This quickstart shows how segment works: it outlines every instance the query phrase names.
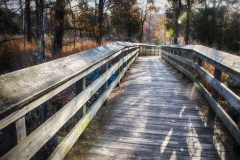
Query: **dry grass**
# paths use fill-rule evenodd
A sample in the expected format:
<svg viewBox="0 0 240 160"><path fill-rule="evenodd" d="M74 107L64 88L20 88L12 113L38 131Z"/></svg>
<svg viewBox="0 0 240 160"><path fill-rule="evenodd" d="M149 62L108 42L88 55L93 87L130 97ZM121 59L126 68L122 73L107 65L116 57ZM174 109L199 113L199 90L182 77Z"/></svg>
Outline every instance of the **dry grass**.
<svg viewBox="0 0 240 160"><path fill-rule="evenodd" d="M13 40L0 43L0 73L3 72L10 72L19 69L28 67L33 65L35 63L31 60L30 60L24 56L27 53L35 49L36 47L36 45L32 43L24 42L23 38L19 40ZM23 60L25 57L26 61L24 63Z"/></svg>
<svg viewBox="0 0 240 160"><path fill-rule="evenodd" d="M197 71L196 71L192 68L191 67L187 69L191 72L192 72L193 75L194 73L194 77L196 77L203 85L210 93L212 90L212 85L204 78L200 75L199 75ZM206 62L203 62L202 66L207 72L213 76L214 76L215 68L215 67L210 64ZM221 81L222 83L226 83L228 79L229 76L225 73L223 72L221 77Z"/></svg>
<svg viewBox="0 0 240 160"><path fill-rule="evenodd" d="M63 46L62 50L62 54L65 56L66 56L77 53L82 51L87 50L98 47L98 45L95 41L89 40L80 40L76 42L74 46L74 43L71 43L68 45Z"/></svg>
<svg viewBox="0 0 240 160"><path fill-rule="evenodd" d="M3 74L9 72L32 66L37 64L37 58L39 47L39 42L33 40L32 43L25 41L25 43L23 37L19 36L17 36L7 37L6 39L10 41L7 41L3 42L4 38L6 37L0 36L0 74ZM70 42L66 45L63 46L61 55L54 56L53 57L51 52L53 39L52 37L46 36L46 51L47 61L55 60L55 59L68 56L68 55L75 54L79 52L97 47L98 47L98 45L95 41L82 39L77 40L75 44ZM68 41L64 38L64 42Z"/></svg>

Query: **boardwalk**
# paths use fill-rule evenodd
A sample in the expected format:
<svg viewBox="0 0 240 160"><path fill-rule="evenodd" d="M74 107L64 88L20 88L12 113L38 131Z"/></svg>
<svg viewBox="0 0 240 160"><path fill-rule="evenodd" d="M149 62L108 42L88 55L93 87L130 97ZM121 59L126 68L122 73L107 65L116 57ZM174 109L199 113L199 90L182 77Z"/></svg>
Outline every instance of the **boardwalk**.
<svg viewBox="0 0 240 160"><path fill-rule="evenodd" d="M233 140L229 133L205 101L197 91L190 81L184 78L178 73L168 64L158 57L138 57L124 78L120 88L124 91L116 103L110 118L106 120L106 125L95 143L89 145L85 150L81 148L87 139L76 143L66 157L66 159L100 159L104 160L113 159L198 159L204 160L214 159L238 159L232 152Z"/></svg>

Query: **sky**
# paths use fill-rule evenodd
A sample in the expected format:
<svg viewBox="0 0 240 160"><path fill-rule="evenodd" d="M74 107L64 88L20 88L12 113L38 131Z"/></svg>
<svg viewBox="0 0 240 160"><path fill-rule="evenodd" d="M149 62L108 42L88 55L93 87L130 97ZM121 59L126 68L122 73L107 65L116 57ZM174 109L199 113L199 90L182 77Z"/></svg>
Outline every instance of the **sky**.
<svg viewBox="0 0 240 160"><path fill-rule="evenodd" d="M154 0L155 5L158 7L160 7L160 11L159 12L160 14L164 14L165 12L165 7L168 3L167 0ZM19 8L19 0L13 0L8 2L10 3L8 4L12 4L8 6L10 7L8 8L17 9ZM146 0L137 0L139 4L145 3L148 1ZM94 6L95 4L94 5L94 0L88 0L90 4ZM72 3L75 3L79 0L74 1L76 0L73 0ZM54 0L53 0L51 1L56 1ZM47 1L49 0L45 0Z"/></svg>
<svg viewBox="0 0 240 160"><path fill-rule="evenodd" d="M168 4L167 0L154 0L154 4L158 7L160 7L160 11L159 12L160 14L164 14L165 13L165 9ZM136 0L140 3L145 3L148 1L146 0Z"/></svg>

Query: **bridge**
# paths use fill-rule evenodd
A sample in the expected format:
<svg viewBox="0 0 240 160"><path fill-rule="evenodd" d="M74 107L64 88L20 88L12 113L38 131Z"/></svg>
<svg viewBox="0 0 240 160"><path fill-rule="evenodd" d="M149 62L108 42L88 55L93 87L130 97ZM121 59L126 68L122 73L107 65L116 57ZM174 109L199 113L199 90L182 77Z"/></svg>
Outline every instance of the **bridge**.
<svg viewBox="0 0 240 160"><path fill-rule="evenodd" d="M197 45L179 46L173 45L159 46L144 44L121 42L116 42L111 44L86 51L60 59L0 76L0 124L4 145L4 153L0 159L36 159L37 155L47 155L44 159L182 159L239 159L240 131L240 99L239 95L240 73L240 57L203 46ZM75 87L75 96L67 104L60 108L52 115L47 116L44 110L44 121L32 131L27 134L26 115L36 109L46 110L47 101L69 87ZM93 127L87 125L98 115L98 110L104 109L111 114L107 116L99 134L95 137L96 141L90 142L88 135ZM42 152L43 148L55 137L56 137L65 125L74 121L74 125L58 143L51 153ZM88 75L99 69L102 74L89 85L86 81ZM86 103L95 95L99 96L89 108ZM213 69L212 72L206 68L206 64ZM228 84L222 81L224 77L228 79ZM115 75L115 80L109 82L109 80ZM78 138L84 133L84 139Z"/></svg>

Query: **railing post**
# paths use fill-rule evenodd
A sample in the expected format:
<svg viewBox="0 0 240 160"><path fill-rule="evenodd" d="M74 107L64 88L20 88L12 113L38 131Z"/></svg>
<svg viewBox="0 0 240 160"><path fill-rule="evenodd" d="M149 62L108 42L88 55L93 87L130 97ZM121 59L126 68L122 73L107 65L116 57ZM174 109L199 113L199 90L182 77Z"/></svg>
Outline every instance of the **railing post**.
<svg viewBox="0 0 240 160"><path fill-rule="evenodd" d="M100 90L100 94L101 94L105 91L108 86L108 80L106 80L106 81L102 86ZM101 73L104 74L108 69L108 62L106 63L105 64L101 66ZM106 100L103 104L103 106L106 106L106 102L107 104Z"/></svg>
<svg viewBox="0 0 240 160"><path fill-rule="evenodd" d="M215 69L214 74L214 78L218 80L218 81L222 81L221 80L222 71L216 68ZM213 98L214 99L217 101L218 97L218 91L217 90L213 88L211 95Z"/></svg>
<svg viewBox="0 0 240 160"><path fill-rule="evenodd" d="M26 137L26 132L25 117L23 117L12 123L3 129L3 133L4 147L4 152L6 153L15 146L23 139Z"/></svg>
<svg viewBox="0 0 240 160"><path fill-rule="evenodd" d="M197 58L196 55L193 54L195 52L193 51L192 51L193 58L193 62L197 62Z"/></svg>
<svg viewBox="0 0 240 160"><path fill-rule="evenodd" d="M197 56L198 61L197 59L198 63L199 64L197 65L202 66L202 59L198 57Z"/></svg>
<svg viewBox="0 0 240 160"><path fill-rule="evenodd" d="M176 59L169 57L169 58L177 64L178 64L178 61ZM178 55L178 50L176 50L171 54Z"/></svg>
<svg viewBox="0 0 240 160"><path fill-rule="evenodd" d="M122 53L122 57L121 55L122 58L126 56L127 50L126 52L126 48L125 48ZM126 63L123 63L122 66L124 69L126 65Z"/></svg>
<svg viewBox="0 0 240 160"><path fill-rule="evenodd" d="M178 56L181 57L182 57L182 51L180 49L178 52ZM184 64L180 61L178 61L178 65L181 66Z"/></svg>
<svg viewBox="0 0 240 160"><path fill-rule="evenodd" d="M184 51L184 58L187 59L188 59L188 55L189 57L188 51ZM187 71L188 65L187 64L184 64L184 67Z"/></svg>
<svg viewBox="0 0 240 160"><path fill-rule="evenodd" d="M235 140L233 147L233 151L238 155L240 155L240 146ZM240 115L239 113L238 120L237 124L238 126L238 130L240 130Z"/></svg>
<svg viewBox="0 0 240 160"><path fill-rule="evenodd" d="M172 54L175 54L175 50L173 49L172 48L170 53ZM173 59L169 56L168 55L168 59L172 60Z"/></svg>
<svg viewBox="0 0 240 160"><path fill-rule="evenodd" d="M86 87L86 77L83 77L83 78L76 82L76 95L77 95L83 91ZM78 122L86 113L86 104L84 104L80 110L76 113L76 118Z"/></svg>
<svg viewBox="0 0 240 160"><path fill-rule="evenodd" d="M116 57L116 63L120 61L122 57L122 53L121 53L117 56ZM122 67L123 66L119 66L119 67L116 72L117 76L121 73ZM117 85L117 87L119 87L121 82L121 80L120 80Z"/></svg>
<svg viewBox="0 0 240 160"><path fill-rule="evenodd" d="M177 50L177 56L181 57L181 50ZM176 60L177 63L180 67L182 63L178 60Z"/></svg>

